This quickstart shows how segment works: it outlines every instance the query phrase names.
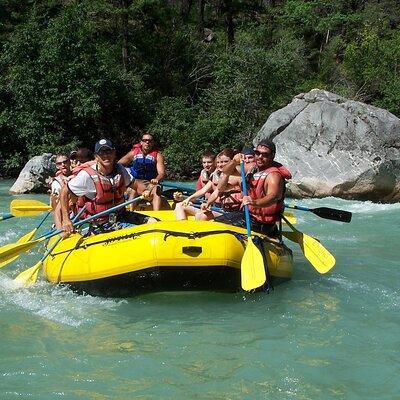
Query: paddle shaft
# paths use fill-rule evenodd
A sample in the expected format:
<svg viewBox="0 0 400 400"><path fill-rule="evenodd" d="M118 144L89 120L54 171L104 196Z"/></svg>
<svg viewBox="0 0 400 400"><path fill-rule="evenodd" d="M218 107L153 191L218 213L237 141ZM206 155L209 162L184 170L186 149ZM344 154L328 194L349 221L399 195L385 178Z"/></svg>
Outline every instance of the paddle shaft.
<svg viewBox="0 0 400 400"><path fill-rule="evenodd" d="M326 207L321 207L312 209L305 206L297 205L289 205L285 203L285 207L288 208L305 211L309 211L322 218L344 222L349 223L352 217L352 213L344 210L335 209Z"/></svg>
<svg viewBox="0 0 400 400"><path fill-rule="evenodd" d="M0 220L4 220L9 219L14 217L15 216L10 213L4 213L0 215Z"/></svg>
<svg viewBox="0 0 400 400"><path fill-rule="evenodd" d="M192 192L192 193L196 192L196 189L192 187L189 187L190 184L184 185L186 184L180 184L178 183L176 184L161 182L161 185L168 188L176 189L182 191Z"/></svg>
<svg viewBox="0 0 400 400"><path fill-rule="evenodd" d="M248 205L244 206L247 236L248 237L246 249L245 249L241 263L241 285L243 289L247 291L256 289L264 284L266 280L266 276L264 263L264 259L258 247L253 242L251 234L251 229L250 214ZM247 196L247 191L245 169L243 159L240 163L240 168L242 184L242 191L244 196Z"/></svg>
<svg viewBox="0 0 400 400"><path fill-rule="evenodd" d="M247 197L247 191L246 178L244 164L243 159L240 164L240 168L242 183L242 187L243 195ZM251 236L251 231L250 214L249 210L248 205L244 205L245 217L246 224L247 234L250 239Z"/></svg>

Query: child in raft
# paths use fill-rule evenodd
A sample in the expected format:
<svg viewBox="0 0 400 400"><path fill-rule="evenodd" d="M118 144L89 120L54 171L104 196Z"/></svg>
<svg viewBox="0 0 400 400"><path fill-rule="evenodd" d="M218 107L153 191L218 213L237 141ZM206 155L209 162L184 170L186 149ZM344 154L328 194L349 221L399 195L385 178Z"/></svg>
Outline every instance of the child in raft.
<svg viewBox="0 0 400 400"><path fill-rule="evenodd" d="M222 174L222 168L226 166L233 158L235 153L231 148L226 148L218 154L216 158L216 170L210 175L210 179L203 188L197 191L185 200L176 204L175 210L176 220L186 220L188 215L194 215L196 220L200 220L204 221L211 220L218 216L223 215L219 212L211 210L212 203L228 211L238 210L241 206L242 194L240 187L240 176L231 175L225 190L223 192L219 191L217 186ZM193 206L192 201L204 196L208 191L212 191L207 201L200 206L200 209Z"/></svg>

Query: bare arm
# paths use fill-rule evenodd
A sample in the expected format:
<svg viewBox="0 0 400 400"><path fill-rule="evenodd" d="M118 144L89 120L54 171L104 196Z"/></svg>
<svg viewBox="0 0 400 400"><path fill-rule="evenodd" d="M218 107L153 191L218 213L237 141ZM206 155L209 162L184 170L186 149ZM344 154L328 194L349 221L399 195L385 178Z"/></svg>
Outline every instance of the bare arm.
<svg viewBox="0 0 400 400"><path fill-rule="evenodd" d="M212 183L210 180L203 188L197 191L191 195L186 199L186 201L188 204L191 200L196 199L204 195L209 191L210 191L212 187Z"/></svg>
<svg viewBox="0 0 400 400"><path fill-rule="evenodd" d="M77 197L70 192L68 188L68 185L64 185L61 190L60 195L60 205L61 211L62 227L67 235L71 234L73 231L73 225L70 219L69 212L69 202L70 196L75 202L77 198Z"/></svg>
<svg viewBox="0 0 400 400"><path fill-rule="evenodd" d="M220 192L218 188L215 190L214 190L208 198L206 205L206 208L209 208L215 201L218 197Z"/></svg>
<svg viewBox="0 0 400 400"><path fill-rule="evenodd" d="M157 156L157 164L156 166L158 175L153 180L152 178L151 183L156 184L157 184L164 178L166 174L165 169L165 161L164 156L160 153L158 153Z"/></svg>
<svg viewBox="0 0 400 400"><path fill-rule="evenodd" d="M130 166L133 160L134 156L133 151L129 151L128 153L121 158L118 162L124 166Z"/></svg>

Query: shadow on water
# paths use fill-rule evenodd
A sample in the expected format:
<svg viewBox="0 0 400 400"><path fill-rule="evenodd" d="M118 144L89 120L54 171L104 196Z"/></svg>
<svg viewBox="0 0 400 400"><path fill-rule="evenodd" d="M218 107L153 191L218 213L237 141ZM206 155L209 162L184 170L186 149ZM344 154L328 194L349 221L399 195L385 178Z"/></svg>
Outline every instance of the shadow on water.
<svg viewBox="0 0 400 400"><path fill-rule="evenodd" d="M240 270L234 270L230 268L215 268L201 269L184 267L186 268L170 268L166 269L152 268L143 271L133 272L113 277L91 281L70 283L69 287L79 294L88 294L95 296L120 298L133 297L143 294L170 291L203 291L224 292L233 293L241 291L240 274ZM273 279L274 286L283 282Z"/></svg>

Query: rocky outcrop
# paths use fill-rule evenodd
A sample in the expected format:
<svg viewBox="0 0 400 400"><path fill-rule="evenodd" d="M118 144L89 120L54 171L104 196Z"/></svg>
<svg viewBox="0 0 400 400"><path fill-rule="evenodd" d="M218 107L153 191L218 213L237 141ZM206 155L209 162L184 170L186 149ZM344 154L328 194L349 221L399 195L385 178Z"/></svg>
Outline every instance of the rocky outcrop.
<svg viewBox="0 0 400 400"><path fill-rule="evenodd" d="M387 111L360 102L349 100L327 91L314 89L308 93L299 95L287 106L273 113L261 129L254 140L255 144L264 138L272 138L277 146L276 160L289 167L293 175L293 179L288 185L288 194L294 197L320 197L333 196L349 199L369 200L377 202L400 202L400 119Z"/></svg>
<svg viewBox="0 0 400 400"><path fill-rule="evenodd" d="M20 194L32 192L37 193L45 193L49 189L49 185L51 181L51 177L55 175L55 165L53 159L53 154L45 153L40 156L36 156L28 161L20 173L16 181L10 189L10 194Z"/></svg>

